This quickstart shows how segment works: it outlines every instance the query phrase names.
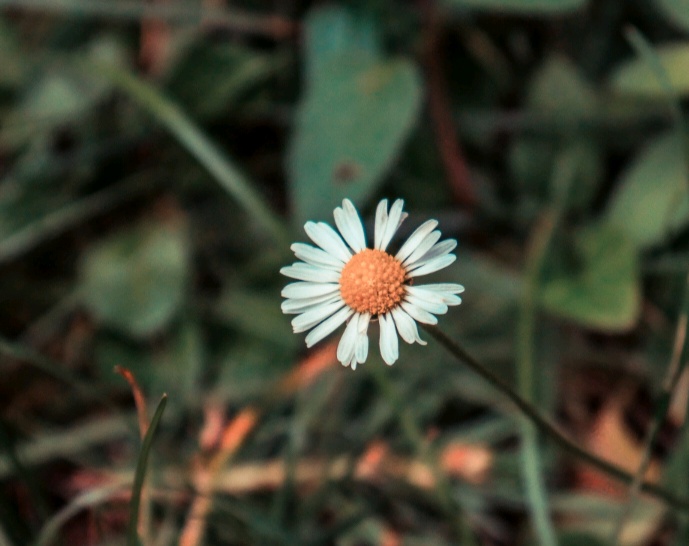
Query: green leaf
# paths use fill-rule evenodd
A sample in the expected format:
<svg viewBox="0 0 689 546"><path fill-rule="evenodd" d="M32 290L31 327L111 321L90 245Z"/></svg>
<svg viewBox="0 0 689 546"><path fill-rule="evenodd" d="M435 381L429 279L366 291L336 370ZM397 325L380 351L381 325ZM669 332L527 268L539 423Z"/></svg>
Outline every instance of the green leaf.
<svg viewBox="0 0 689 546"><path fill-rule="evenodd" d="M689 197L684 152L680 139L674 131L658 137L644 150L639 154L617 183L617 190L613 195L606 216L607 222L626 233L631 240L641 247L647 247L663 241L669 233L686 224L689 217Z"/></svg>
<svg viewBox="0 0 689 546"><path fill-rule="evenodd" d="M593 86L586 81L579 72L577 68L568 58L558 55L551 55L542 65L535 74L530 84L527 99L527 105L530 110L541 113L546 113L559 117L563 116L578 119L592 112L597 107L597 98Z"/></svg>
<svg viewBox="0 0 689 546"><path fill-rule="evenodd" d="M361 202L370 197L399 152L418 115L421 98L421 82L415 66L406 60L379 60L373 41L366 32L352 29L353 21L344 11L316 11L307 19L307 35L312 41L306 45L308 79L297 117L295 133L290 146L288 161L291 198L296 219L300 222L325 217L344 196ZM326 52L319 51L317 45L324 42ZM332 24L332 36L326 36L331 30L325 24ZM353 41L346 40L353 35Z"/></svg>
<svg viewBox="0 0 689 546"><path fill-rule="evenodd" d="M189 249L185 230L179 225L148 224L114 235L89 249L81 264L81 292L85 305L106 324L134 336L146 336L162 329L174 316L183 302L189 275Z"/></svg>
<svg viewBox="0 0 689 546"><path fill-rule="evenodd" d="M644 58L636 57L620 65L613 73L611 80L611 86L616 91L646 98L667 98L667 92L661 85L653 69ZM681 96L689 95L689 71L687 67L689 63L689 42L680 42L678 43L668 44L655 48L660 64L666 72L671 86L674 92Z"/></svg>
<svg viewBox="0 0 689 546"><path fill-rule="evenodd" d="M665 14L673 23L687 31L689 31L689 0L656 0L656 2L661 7Z"/></svg>
<svg viewBox="0 0 689 546"><path fill-rule="evenodd" d="M562 264L545 280L541 293L541 300L545 309L559 316L582 323L586 326L614 331L627 329L632 326L638 317L640 306L639 268L636 247L622 233L605 225L585 229L574 238L574 257L566 264Z"/></svg>
<svg viewBox="0 0 689 546"><path fill-rule="evenodd" d="M374 24L372 19L368 17L355 17L349 12L341 8L331 7L312 10L308 15L305 25L305 31L306 37L305 46L306 81L311 85L318 83L319 78L326 73L325 69L332 60L342 54L349 54L365 61L374 62L379 58L379 47Z"/></svg>
<svg viewBox="0 0 689 546"><path fill-rule="evenodd" d="M509 12L528 15L537 14L553 14L572 11L582 8L586 5L587 0L444 0L445 4L451 7L470 8L485 11L494 11Z"/></svg>

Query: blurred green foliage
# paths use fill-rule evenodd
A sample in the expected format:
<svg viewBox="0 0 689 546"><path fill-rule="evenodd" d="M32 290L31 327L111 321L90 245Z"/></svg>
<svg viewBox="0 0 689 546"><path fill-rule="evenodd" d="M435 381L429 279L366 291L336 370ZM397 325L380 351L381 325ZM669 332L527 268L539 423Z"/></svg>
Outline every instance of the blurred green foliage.
<svg viewBox="0 0 689 546"><path fill-rule="evenodd" d="M116 364L132 370L151 405L165 391L170 399L153 445L147 479L159 496L142 498L151 535L143 544L175 544L188 523L198 468L218 445L201 438L218 412L226 420L250 406L260 415L257 425L217 476L204 544L382 544L524 545L541 543L531 524L518 461L518 415L501 397L437 346L402 346L400 361L384 375L405 405L389 399L366 369L384 365L375 354L354 374L333 363L312 382L287 392L284 379L311 356L280 311L281 267L293 260L286 241L306 241L301 227L306 220L327 220L344 197L354 199L372 236L372 215L377 199L403 197L411 215L400 232L403 237L428 217L437 218L444 235L459 239L458 262L433 279L465 284L464 303L441 318L441 327L510 383L514 382L517 311L530 280L523 271L535 228L556 209L560 212L537 281L535 350L539 409L553 416L605 402L621 381L655 394L662 388L689 266L689 208L686 121L677 122L673 107L685 114L689 83L689 3L685 0L447 0L417 4L377 0L220 3L10 0L0 3L0 310L0 544L124 544L127 519L118 495L131 488L139 445L129 386L111 370ZM443 507L443 491L421 487L403 475L366 481L356 474L357 459L380 440L398 456L412 458L425 449L427 437L434 450L458 441L486 448L493 458L486 480L450 479L450 499L458 509L452 518ZM620 512L619 500L579 488L572 462L551 451L543 439L543 473L559 545L605 544ZM643 499L636 506L624 544L686 543L687 522ZM668 485L681 497L689 498L688 437L685 426L676 445L669 443ZM571 375L593 368L616 377L602 400L582 400ZM623 33L632 25L647 37L671 87L665 86L647 58L637 55ZM226 486L237 467L251 475L252 464L260 468L253 487ZM276 463L286 470L280 481L264 487ZM469 184L477 201L462 202L460 185ZM446 121L459 145L441 129L438 117ZM408 427L418 427L422 441L409 440ZM321 472L305 481L303 468Z"/></svg>

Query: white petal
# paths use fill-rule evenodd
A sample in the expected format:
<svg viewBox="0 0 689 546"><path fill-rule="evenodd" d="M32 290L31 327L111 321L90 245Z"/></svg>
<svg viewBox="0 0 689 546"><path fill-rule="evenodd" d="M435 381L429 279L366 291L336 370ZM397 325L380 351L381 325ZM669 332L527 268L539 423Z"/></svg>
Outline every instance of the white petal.
<svg viewBox="0 0 689 546"><path fill-rule="evenodd" d="M325 283L330 282L338 283L340 276L340 272L330 269L326 269L302 262L298 262L293 265L281 268L280 273L286 276L300 280Z"/></svg>
<svg viewBox="0 0 689 546"><path fill-rule="evenodd" d="M364 333L364 335L367 331L371 316L371 314L369 313L361 313L359 316L359 320L358 329L359 333Z"/></svg>
<svg viewBox="0 0 689 546"><path fill-rule="evenodd" d="M403 310L407 312L415 321L426 324L433 325L437 324L438 321L436 317L430 313L420 308L405 301L402 301L400 304Z"/></svg>
<svg viewBox="0 0 689 546"><path fill-rule="evenodd" d="M307 347L311 347L316 343L324 338L335 330L351 316L354 312L351 308L345 306L332 316L317 326L307 335L305 340Z"/></svg>
<svg viewBox="0 0 689 546"><path fill-rule="evenodd" d="M315 297L334 293L339 291L339 285L331 283L307 282L297 282L289 284L284 287L280 295L285 298L294 298L299 299Z"/></svg>
<svg viewBox="0 0 689 546"><path fill-rule="evenodd" d="M365 362L368 354L368 348L369 344L367 332L371 316L370 313L360 313L357 328L358 334L355 352L356 361L359 363Z"/></svg>
<svg viewBox="0 0 689 546"><path fill-rule="evenodd" d="M355 361L353 364L353 369L355 369L356 362L363 363L367 360L368 352L369 342L367 333L360 333L357 338L355 352Z"/></svg>
<svg viewBox="0 0 689 546"><path fill-rule="evenodd" d="M355 358L350 364L351 368L353 371L356 370L357 364L357 362Z"/></svg>
<svg viewBox="0 0 689 546"><path fill-rule="evenodd" d="M428 344L419 337L418 330L415 322L404 310L399 307L395 307L391 311L398 332L405 342L412 344L416 342L422 345Z"/></svg>
<svg viewBox="0 0 689 546"><path fill-rule="evenodd" d="M342 239L333 228L323 222L316 223L312 222L307 222L304 227L307 234L315 243L325 251L342 261L346 263L351 258L352 254L347 248Z"/></svg>
<svg viewBox="0 0 689 546"><path fill-rule="evenodd" d="M418 285L415 287L435 292L450 294L459 294L464 292L465 290L464 286L459 284L453 283L432 283L434 284L422 285Z"/></svg>
<svg viewBox="0 0 689 546"><path fill-rule="evenodd" d="M423 262L414 269L408 272L408 277L417 277L435 272L448 266L456 260L456 256L453 254L446 254L446 255L435 258L427 262Z"/></svg>
<svg viewBox="0 0 689 546"><path fill-rule="evenodd" d="M426 254L415 260L414 266L421 265L438 257L443 256L449 253L457 246L457 241L453 239L447 239L433 246Z"/></svg>
<svg viewBox="0 0 689 546"><path fill-rule="evenodd" d="M294 252L296 257L305 262L314 265L331 269L341 270L345 262L326 252L320 249L304 243L295 243L290 247Z"/></svg>
<svg viewBox="0 0 689 546"><path fill-rule="evenodd" d="M457 297L450 294L445 294L427 289L427 285L422 285L420 286L406 286L407 297L414 297L428 302L432 304L441 304L445 303L445 297L448 296Z"/></svg>
<svg viewBox="0 0 689 546"><path fill-rule="evenodd" d="M428 220L416 229L409 237L397 253L396 258L400 261L404 263L409 256L414 251L427 235L433 231L438 224L437 220Z"/></svg>
<svg viewBox="0 0 689 546"><path fill-rule="evenodd" d="M336 301L332 303L317 306L299 315L292 320L292 324L294 333L302 332L312 328L333 314L345 305L343 301Z"/></svg>
<svg viewBox="0 0 689 546"><path fill-rule="evenodd" d="M458 293L454 287L449 290L436 289L437 286L442 286L444 285L428 285L407 286L406 290L408 294L412 294L418 297L431 301L437 302L439 301L447 305L457 305L461 303L461 298L455 294ZM448 284L444 286L460 287L459 293L463 291L463 286Z"/></svg>
<svg viewBox="0 0 689 546"><path fill-rule="evenodd" d="M355 350L358 333L358 313L352 317L347 325L338 345L337 352L337 358L341 363L345 364L345 363L349 364L355 354Z"/></svg>
<svg viewBox="0 0 689 546"><path fill-rule="evenodd" d="M374 249L380 249L381 243L380 245L386 227L388 218L387 205L387 199L382 199L379 203L376 210L374 232Z"/></svg>
<svg viewBox="0 0 689 546"><path fill-rule="evenodd" d="M388 218L382 235L380 241L380 247L376 247L380 250L385 250L399 227L402 221L404 201L402 199L398 199L393 204L390 210Z"/></svg>
<svg viewBox="0 0 689 546"><path fill-rule="evenodd" d="M444 303L443 303L441 297L436 301L421 297L415 296L412 294L408 293L405 297L405 301L412 305L435 315L448 313L448 306Z"/></svg>
<svg viewBox="0 0 689 546"><path fill-rule="evenodd" d="M323 304L329 304L341 299L340 293L334 294L326 294L326 295L309 298L295 299L288 299L282 302L281 307L282 312L286 314L299 314L307 311L316 306Z"/></svg>
<svg viewBox="0 0 689 546"><path fill-rule="evenodd" d="M366 248L365 235L361 220L352 202L345 198L342 208L336 208L334 212L335 221L338 228L347 243L356 253Z"/></svg>
<svg viewBox="0 0 689 546"><path fill-rule="evenodd" d="M405 265L411 266L426 254L440 238L441 234L439 230L435 230L422 239L422 240L417 247L405 261Z"/></svg>
<svg viewBox="0 0 689 546"><path fill-rule="evenodd" d="M379 343L381 355L386 364L391 365L398 359L398 341L397 334L392 317L387 313L379 316L380 332L380 338Z"/></svg>

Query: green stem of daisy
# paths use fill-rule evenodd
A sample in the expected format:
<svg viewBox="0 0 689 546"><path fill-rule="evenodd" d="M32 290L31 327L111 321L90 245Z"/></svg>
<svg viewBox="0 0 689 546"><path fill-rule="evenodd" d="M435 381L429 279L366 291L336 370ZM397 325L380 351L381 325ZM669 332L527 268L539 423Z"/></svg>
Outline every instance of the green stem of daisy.
<svg viewBox="0 0 689 546"><path fill-rule="evenodd" d="M431 470L442 507L448 517L454 526L457 537L463 536L464 531L460 516L462 512L453 497L449 483L439 464L437 454L423 436L418 424L409 410L409 406L403 403L402 398L390 379L385 366L371 366L366 368L375 381L378 387L394 409L403 432L408 442L414 446L418 456L427 467Z"/></svg>
<svg viewBox="0 0 689 546"><path fill-rule="evenodd" d="M520 396L514 389L472 356L460 345L437 328L430 326L422 326L426 331L458 360L470 368L488 382L493 387L504 395L543 433L547 436L559 447L587 464L598 469L611 477L627 484L631 484L634 479L634 475L584 449L569 437L554 423L529 402ZM678 510L689 510L689 499L682 498L662 487L650 482L644 481L640 485L641 491L664 501L669 505Z"/></svg>

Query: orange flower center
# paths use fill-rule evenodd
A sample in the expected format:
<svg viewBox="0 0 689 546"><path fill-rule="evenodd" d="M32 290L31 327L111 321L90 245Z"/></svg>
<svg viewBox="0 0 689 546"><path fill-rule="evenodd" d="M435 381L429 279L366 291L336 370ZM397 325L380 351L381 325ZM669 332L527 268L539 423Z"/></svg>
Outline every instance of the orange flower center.
<svg viewBox="0 0 689 546"><path fill-rule="evenodd" d="M351 308L360 313L368 312L374 315L384 314L398 305L401 301L405 293L404 283L406 274L403 264L382 250L365 249L353 256L343 268L339 282L341 295L345 303Z"/></svg>

